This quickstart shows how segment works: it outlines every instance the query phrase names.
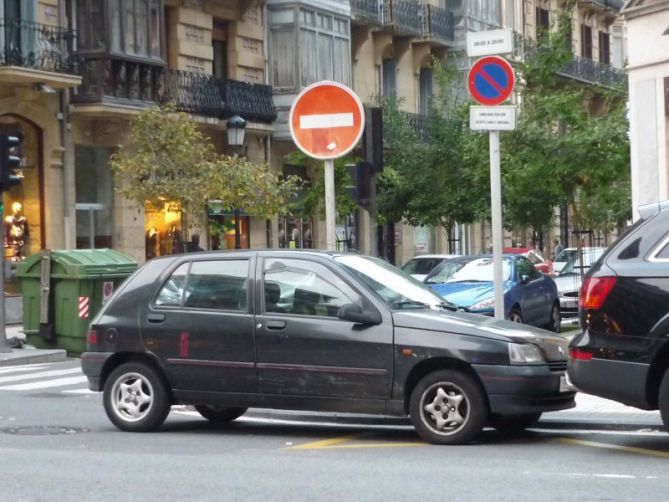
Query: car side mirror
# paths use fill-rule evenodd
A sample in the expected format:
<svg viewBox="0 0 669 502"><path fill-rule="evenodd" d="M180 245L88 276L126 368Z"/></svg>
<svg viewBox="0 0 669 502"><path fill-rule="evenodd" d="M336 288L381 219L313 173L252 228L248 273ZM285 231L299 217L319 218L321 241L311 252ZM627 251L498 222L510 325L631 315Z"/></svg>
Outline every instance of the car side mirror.
<svg viewBox="0 0 669 502"><path fill-rule="evenodd" d="M340 319L362 324L375 325L381 324L382 320L380 313L374 309L363 309L360 305L353 303L349 303L341 306L338 311L337 316Z"/></svg>
<svg viewBox="0 0 669 502"><path fill-rule="evenodd" d="M520 280L521 284L526 284L530 282L530 276L526 274L521 274L520 276Z"/></svg>

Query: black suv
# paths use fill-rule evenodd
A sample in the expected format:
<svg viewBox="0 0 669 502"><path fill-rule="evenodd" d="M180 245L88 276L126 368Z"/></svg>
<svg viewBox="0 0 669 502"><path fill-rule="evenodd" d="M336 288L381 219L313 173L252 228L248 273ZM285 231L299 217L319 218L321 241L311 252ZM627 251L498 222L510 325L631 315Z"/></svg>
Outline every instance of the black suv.
<svg viewBox="0 0 669 502"><path fill-rule="evenodd" d="M639 209L640 217L599 259L588 272L581 287L579 302L579 315L582 332L571 341L568 369L570 378L579 390L646 410L660 409L664 425L669 428L669 201L644 206Z"/></svg>
<svg viewBox="0 0 669 502"><path fill-rule="evenodd" d="M116 426L125 431L147 431L160 426L174 403L192 404L206 419L224 423L238 418L250 407L323 410L402 415L409 414L419 434L428 441L443 444L470 442L487 423L501 429L521 429L538 420L542 412L574 407L574 392L566 380L567 341L548 332L512 323L448 310L450 305L428 288L381 260L360 255L307 251L267 250L200 253L159 258L148 262L123 284L92 322L86 351L80 360L92 390L104 392L103 401L107 415Z"/></svg>

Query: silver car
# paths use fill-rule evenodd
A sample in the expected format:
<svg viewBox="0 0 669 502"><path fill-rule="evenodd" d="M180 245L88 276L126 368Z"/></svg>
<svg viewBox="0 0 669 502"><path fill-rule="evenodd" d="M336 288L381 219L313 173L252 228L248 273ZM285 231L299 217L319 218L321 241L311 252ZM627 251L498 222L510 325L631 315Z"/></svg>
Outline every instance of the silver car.
<svg viewBox="0 0 669 502"><path fill-rule="evenodd" d="M592 264L594 264L605 251L605 247L590 247L581 249L580 254L577 249L569 259L560 272L554 279L558 289L561 316L563 324L570 325L574 325L578 324L578 308L579 294L583 277L586 273Z"/></svg>

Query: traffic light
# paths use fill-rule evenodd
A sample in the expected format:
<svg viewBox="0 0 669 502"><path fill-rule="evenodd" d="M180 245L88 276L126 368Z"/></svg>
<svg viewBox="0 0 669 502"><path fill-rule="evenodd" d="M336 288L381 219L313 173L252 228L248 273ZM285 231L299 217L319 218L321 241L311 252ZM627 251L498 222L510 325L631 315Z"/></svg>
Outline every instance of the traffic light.
<svg viewBox="0 0 669 502"><path fill-rule="evenodd" d="M352 185L347 187L347 191L350 197L359 205L365 207L369 205L370 199L370 184L373 168L373 167L369 162L363 161L359 161L355 164L350 164L346 165L347 170L352 182Z"/></svg>
<svg viewBox="0 0 669 502"><path fill-rule="evenodd" d="M23 177L20 171L21 163L21 158L19 155L19 150L22 140L20 133L13 133L11 134L4 134L0 135L0 191L8 191L14 186L20 183Z"/></svg>

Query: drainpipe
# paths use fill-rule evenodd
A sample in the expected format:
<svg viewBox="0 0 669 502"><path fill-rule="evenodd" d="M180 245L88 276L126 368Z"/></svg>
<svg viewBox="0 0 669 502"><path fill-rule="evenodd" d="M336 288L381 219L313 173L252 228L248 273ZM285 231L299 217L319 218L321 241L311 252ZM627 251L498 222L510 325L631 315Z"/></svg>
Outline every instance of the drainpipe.
<svg viewBox="0 0 669 502"><path fill-rule="evenodd" d="M66 249L74 249L72 234L73 224L70 203L70 171L68 149L68 131L69 117L68 113L69 107L69 89L63 89L58 93L60 94L58 118L60 122L60 143L63 150L62 157L62 163L63 167L62 174L63 188L62 192L63 198L63 214L65 245Z"/></svg>

